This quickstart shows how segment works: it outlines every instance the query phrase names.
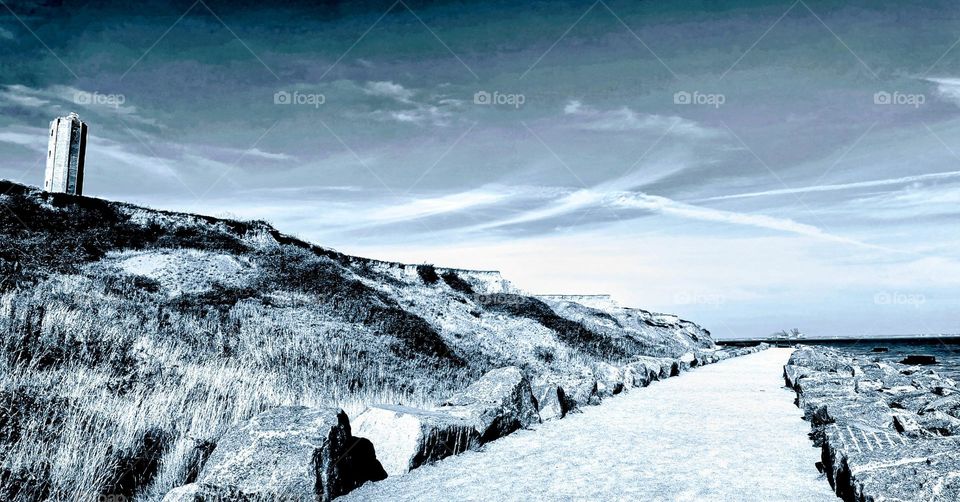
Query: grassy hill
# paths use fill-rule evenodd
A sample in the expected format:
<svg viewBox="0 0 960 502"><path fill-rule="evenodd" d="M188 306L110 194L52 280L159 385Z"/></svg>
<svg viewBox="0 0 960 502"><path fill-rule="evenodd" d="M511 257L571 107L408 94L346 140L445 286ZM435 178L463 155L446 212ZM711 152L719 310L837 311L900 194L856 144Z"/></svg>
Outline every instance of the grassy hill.
<svg viewBox="0 0 960 502"><path fill-rule="evenodd" d="M350 256L284 235L264 222L248 222L153 210L113 201L40 192L36 188L0 181L0 378L0 500L96 499L99 494L121 494L134 499L156 500L171 488L189 482L226 428L270 407L281 405L340 406L352 416L374 401L424 406L460 388L495 366L518 365L531 375L581 373L603 362L618 363L637 355L674 356L713 344L708 332L691 323L636 309L593 309L577 303L537 299L517 289L497 273L400 264Z"/></svg>

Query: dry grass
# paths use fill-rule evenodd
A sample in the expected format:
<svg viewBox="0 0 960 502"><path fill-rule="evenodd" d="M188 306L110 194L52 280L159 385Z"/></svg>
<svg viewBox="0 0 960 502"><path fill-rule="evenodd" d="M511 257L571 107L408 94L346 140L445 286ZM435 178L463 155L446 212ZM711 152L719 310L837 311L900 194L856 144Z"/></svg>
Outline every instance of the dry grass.
<svg viewBox="0 0 960 502"><path fill-rule="evenodd" d="M94 199L41 192L0 180L6 211L0 211L0 242L17 244L0 250L0 500L97 500L101 494L117 494L140 500L158 500L169 489L189 482L225 429L277 405L338 406L355 416L368 403L385 402L425 406L469 383L487 369L508 364L522 366L530 375L587 371L601 361L617 362L639 353L651 355L684 347L670 327L641 326L627 330L608 315L556 312L538 300L515 294L489 294L449 271L440 274L430 265L418 266L415 274L396 273L406 268L350 257L285 236L261 222L241 222L155 211ZM230 280L210 267L170 267L177 273L150 278L123 273L117 266L125 253L163 253L168 257L225 255L242 261L244 271ZM184 278L200 270L203 281ZM189 283L203 287L170 287Z"/></svg>
<svg viewBox="0 0 960 502"><path fill-rule="evenodd" d="M389 402L423 406L464 382L455 373L393 354L384 338L361 324L344 324L311 307L309 295L272 294L274 306L248 298L223 311L185 312L164 310L163 296L128 284L119 284L102 276L58 276L29 291L4 294L0 299L0 332L6 333L0 357L0 499L31 500L46 498L94 501L101 494L118 493L156 500L171 488L189 482L203 456L227 428L271 407L289 404L342 407L349 413L358 413L366 403ZM135 494L137 486L145 482L147 488Z"/></svg>

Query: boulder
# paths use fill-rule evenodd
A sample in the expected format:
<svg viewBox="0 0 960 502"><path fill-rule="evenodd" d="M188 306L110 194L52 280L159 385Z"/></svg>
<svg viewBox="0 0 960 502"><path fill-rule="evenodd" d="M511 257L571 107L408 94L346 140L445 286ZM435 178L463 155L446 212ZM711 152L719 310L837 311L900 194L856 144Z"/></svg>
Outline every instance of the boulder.
<svg viewBox="0 0 960 502"><path fill-rule="evenodd" d="M587 406L598 405L600 402L597 380L590 373L586 373L579 376L566 377L561 384L564 390L570 410Z"/></svg>
<svg viewBox="0 0 960 502"><path fill-rule="evenodd" d="M960 476L955 475L960 469L960 438L936 438L916 440L908 440L898 435L847 426L841 427L833 425L826 427L822 456L825 472L836 493L844 500L910 500L949 501L960 500Z"/></svg>
<svg viewBox="0 0 960 502"><path fill-rule="evenodd" d="M660 372L660 367L659 363L643 361L635 361L626 365L624 369L625 373L625 379L628 374L630 377L630 381L634 387L644 387L648 385L659 378Z"/></svg>
<svg viewBox="0 0 960 502"><path fill-rule="evenodd" d="M341 410L333 408L311 408L300 406L289 406L271 409L226 432L206 462L197 479L197 492L202 498L256 500L289 499L327 501L347 493L367 481L384 479L387 475L376 458L372 444L366 439L353 437L347 415Z"/></svg>
<svg viewBox="0 0 960 502"><path fill-rule="evenodd" d="M787 364L805 367L812 370L836 373L849 376L854 376L855 371L849 359L832 350L810 347L803 347L794 351Z"/></svg>
<svg viewBox="0 0 960 502"><path fill-rule="evenodd" d="M797 389L798 380L804 376L814 373L814 370L801 366L790 364L784 365L784 377L786 385L791 388Z"/></svg>
<svg viewBox="0 0 960 502"><path fill-rule="evenodd" d="M195 502L198 500L202 500L199 485L195 483L191 483L173 489L166 493L161 502Z"/></svg>
<svg viewBox="0 0 960 502"><path fill-rule="evenodd" d="M537 406L530 384L518 367L506 367L493 370L487 373L476 382L444 402L441 409L454 416L470 420L480 436L481 444L510 434L518 429L540 422Z"/></svg>
<svg viewBox="0 0 960 502"><path fill-rule="evenodd" d="M644 357L635 357L633 361L629 365L640 371L641 366L647 374L647 378L650 382L661 379L665 374L669 377L669 367L664 369L664 364L670 364L670 360L666 359L642 356Z"/></svg>
<svg viewBox="0 0 960 502"><path fill-rule="evenodd" d="M623 371L617 367L607 363L598 363L596 370L598 395L603 398L621 393L625 389Z"/></svg>
<svg viewBox="0 0 960 502"><path fill-rule="evenodd" d="M679 361L667 358L660 358L660 364L661 370L660 375L660 379L663 379L676 376L680 376L679 375L681 371L681 366Z"/></svg>
<svg viewBox="0 0 960 502"><path fill-rule="evenodd" d="M475 448L479 445L479 435L471 422L463 418L453 416L443 411L425 410L403 406L383 404L372 406L355 418L352 425L354 433L371 441L376 447L377 458L388 475L392 476L402 474L428 463Z"/></svg>
<svg viewBox="0 0 960 502"><path fill-rule="evenodd" d="M697 359L695 354L691 352L687 352L678 358L678 362L680 363L681 369L685 370L689 370L697 365Z"/></svg>
<svg viewBox="0 0 960 502"><path fill-rule="evenodd" d="M920 412L932 401L936 399L935 395L924 391L920 391L912 387L908 388L903 388L883 389L881 394L891 408L906 410L916 413Z"/></svg>
<svg viewBox="0 0 960 502"><path fill-rule="evenodd" d="M542 421L546 421L564 418L571 408L571 404L568 399L562 387L552 382L544 382L533 385L533 390L537 405L539 416Z"/></svg>
<svg viewBox="0 0 960 502"><path fill-rule="evenodd" d="M932 435L937 436L960 436L960 419L939 411L931 411L918 416L918 423L923 429Z"/></svg>
<svg viewBox="0 0 960 502"><path fill-rule="evenodd" d="M901 364L916 365L929 365L936 364L936 360L935 356L931 355L915 354L911 354L906 357L900 361Z"/></svg>
<svg viewBox="0 0 960 502"><path fill-rule="evenodd" d="M952 394L944 397L939 397L931 400L921 407L920 413L927 413L937 411L943 412L954 417L960 417L960 394ZM937 397L932 394L927 394L933 397Z"/></svg>

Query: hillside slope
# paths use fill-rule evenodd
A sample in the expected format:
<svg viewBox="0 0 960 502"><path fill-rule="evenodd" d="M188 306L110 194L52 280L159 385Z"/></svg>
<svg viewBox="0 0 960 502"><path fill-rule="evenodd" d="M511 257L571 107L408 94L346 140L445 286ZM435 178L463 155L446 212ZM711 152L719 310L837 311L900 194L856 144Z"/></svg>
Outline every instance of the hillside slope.
<svg viewBox="0 0 960 502"><path fill-rule="evenodd" d="M673 356L714 346L707 330L675 317L606 305L590 306L556 297L540 299L526 294L495 273L400 264L350 256L284 235L264 222L245 222L152 210L123 203L44 192L0 180L0 432L0 500L95 499L98 494L118 494L149 501L194 478L198 467L226 428L276 405L341 406L351 415L373 401L419 405L436 401L494 367L516 365L536 377L590 372L600 363L620 363L638 355Z"/></svg>

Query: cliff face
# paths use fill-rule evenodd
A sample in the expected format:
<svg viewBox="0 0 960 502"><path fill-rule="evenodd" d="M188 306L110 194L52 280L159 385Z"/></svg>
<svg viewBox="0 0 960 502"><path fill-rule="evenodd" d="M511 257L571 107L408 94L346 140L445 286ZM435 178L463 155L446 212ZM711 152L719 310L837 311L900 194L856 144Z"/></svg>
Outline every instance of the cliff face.
<svg viewBox="0 0 960 502"><path fill-rule="evenodd" d="M403 264L350 256L284 235L264 222L243 222L146 209L127 204L53 193L0 181L0 311L0 457L0 500L87 497L91 491L151 498L191 479L205 454L227 427L275 405L341 406L351 415L373 401L421 405L462 387L492 368L513 365L536 377L577 374L639 355L674 356L712 346L709 333L690 323L639 310L616 307L597 309L571 301L528 296L494 271L472 271ZM149 479L129 480L134 469Z"/></svg>

